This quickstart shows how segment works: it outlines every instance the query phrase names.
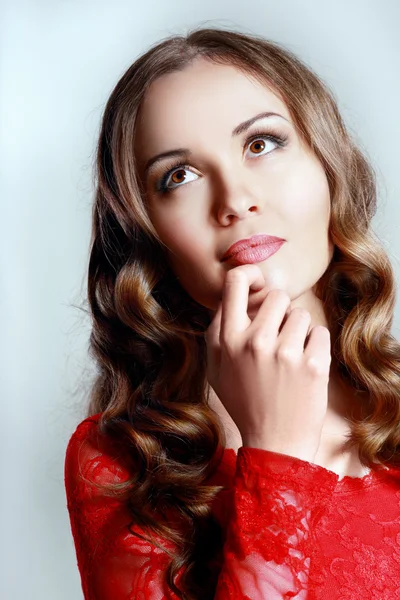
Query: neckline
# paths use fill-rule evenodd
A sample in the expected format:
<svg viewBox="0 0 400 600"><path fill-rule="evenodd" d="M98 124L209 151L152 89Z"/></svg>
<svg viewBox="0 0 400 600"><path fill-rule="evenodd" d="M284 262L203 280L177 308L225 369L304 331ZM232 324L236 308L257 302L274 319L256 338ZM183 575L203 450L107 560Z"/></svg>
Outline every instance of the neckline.
<svg viewBox="0 0 400 600"><path fill-rule="evenodd" d="M363 477L353 477L349 475L346 475L339 479L339 475L335 472L318 465L319 468L333 474L337 478L336 485L333 493L338 494L344 493L345 494L356 493L366 488L374 487L380 484L385 477L393 472L391 468L383 469L379 471L375 471L371 468ZM227 456L233 470L235 470L235 464L237 457L237 451L233 448L224 448L224 460Z"/></svg>

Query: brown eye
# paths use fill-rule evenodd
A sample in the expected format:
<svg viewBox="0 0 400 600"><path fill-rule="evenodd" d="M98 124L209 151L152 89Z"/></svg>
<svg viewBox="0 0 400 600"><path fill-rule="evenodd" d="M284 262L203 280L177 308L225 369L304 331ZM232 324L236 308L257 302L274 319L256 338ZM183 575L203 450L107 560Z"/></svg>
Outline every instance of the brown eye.
<svg viewBox="0 0 400 600"><path fill-rule="evenodd" d="M183 184L189 183L194 180L198 176L190 171L190 166L186 165L177 164L170 169L163 175L161 179L156 185L156 191L165 194L174 190L180 187L184 187L180 184L185 183Z"/></svg>
<svg viewBox="0 0 400 600"><path fill-rule="evenodd" d="M183 183L181 182L185 180L185 170L183 169L179 169L173 173L171 177L171 181L174 183Z"/></svg>
<svg viewBox="0 0 400 600"><path fill-rule="evenodd" d="M256 153L261 152L265 149L265 143L261 140L256 140L252 142L249 147L250 148L252 152Z"/></svg>

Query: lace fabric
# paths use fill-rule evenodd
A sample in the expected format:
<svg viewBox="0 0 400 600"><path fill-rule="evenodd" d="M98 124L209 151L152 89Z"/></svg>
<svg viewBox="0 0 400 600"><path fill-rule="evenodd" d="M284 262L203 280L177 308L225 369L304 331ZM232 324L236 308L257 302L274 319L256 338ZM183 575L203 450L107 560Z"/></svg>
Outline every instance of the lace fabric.
<svg viewBox="0 0 400 600"><path fill-rule="evenodd" d="M225 539L215 600L280 600L292 598L297 600L400 599L400 473L397 469L367 475L361 479L345 477L340 481L337 474L317 465L289 456L254 448L240 447L237 454L232 450L226 450L220 468L209 482L218 485L229 485L229 489L220 493L211 508L223 527ZM100 413L81 422L69 441L65 459L65 484L68 510L85 600L176 600L177 596L170 591L165 581L165 574L170 558L162 549L131 534L127 526L131 521L131 514L120 501L103 496L86 483L82 476L100 483L124 481L129 477L129 470L120 454L96 430ZM161 545L173 550L173 546L164 540L156 539ZM133 531L147 535L138 525Z"/></svg>

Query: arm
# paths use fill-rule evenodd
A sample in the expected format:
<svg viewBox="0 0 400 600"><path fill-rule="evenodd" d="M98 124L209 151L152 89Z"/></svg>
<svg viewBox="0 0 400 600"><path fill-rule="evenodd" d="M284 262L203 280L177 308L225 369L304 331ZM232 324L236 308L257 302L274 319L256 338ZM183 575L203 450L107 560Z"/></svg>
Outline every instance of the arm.
<svg viewBox="0 0 400 600"><path fill-rule="evenodd" d="M338 479L335 474L320 467L294 457L255 448L241 447L238 454L233 490L233 503L215 600L282 600L286 598L306 599L307 572L315 543L312 537L312 531ZM119 501L102 497L80 479L80 472L98 482L126 480L128 474L111 456L99 449L89 431L96 427L95 421L86 420L78 427L67 448L65 466L65 480L67 503L85 600L125 600L136 598L142 600L176 600L176 596L168 590L164 580L164 574L170 559L165 552L129 532L126 526L131 520L130 512ZM156 541L173 550L164 539ZM134 532L147 533L135 525Z"/></svg>
<svg viewBox="0 0 400 600"><path fill-rule="evenodd" d="M239 447L233 490L233 509L224 550L224 558L217 589L217 598L264 600L281 600L290 598L311 600L312 585L308 578L310 562L317 551L317 543L312 534L327 502L332 494L338 478L336 474L310 462L291 456L257 448ZM314 566L314 575L318 560L318 556Z"/></svg>

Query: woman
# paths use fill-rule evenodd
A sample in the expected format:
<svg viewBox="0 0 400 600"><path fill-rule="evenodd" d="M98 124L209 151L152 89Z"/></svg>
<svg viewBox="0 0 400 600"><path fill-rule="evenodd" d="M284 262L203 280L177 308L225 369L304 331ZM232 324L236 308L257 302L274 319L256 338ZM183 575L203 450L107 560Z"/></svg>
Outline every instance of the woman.
<svg viewBox="0 0 400 600"><path fill-rule="evenodd" d="M105 108L97 153L97 180L88 281L88 291L92 317L91 352L99 368L85 420L79 424L67 447L65 470L67 500L85 599L276 599L395 598L400 588L399 490L400 346L390 333L396 294L393 273L387 255L369 228L377 206L374 171L347 133L331 92L308 67L276 43L235 32L203 29L162 41L139 58L119 80Z"/></svg>

